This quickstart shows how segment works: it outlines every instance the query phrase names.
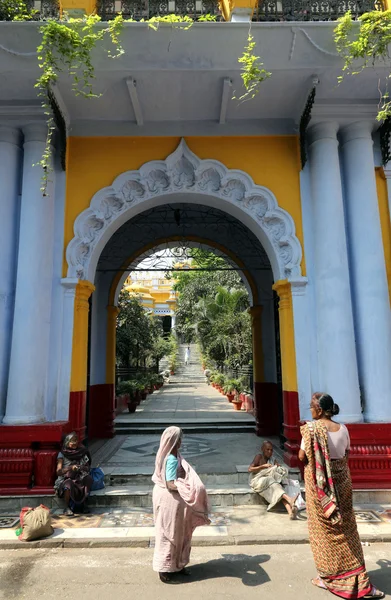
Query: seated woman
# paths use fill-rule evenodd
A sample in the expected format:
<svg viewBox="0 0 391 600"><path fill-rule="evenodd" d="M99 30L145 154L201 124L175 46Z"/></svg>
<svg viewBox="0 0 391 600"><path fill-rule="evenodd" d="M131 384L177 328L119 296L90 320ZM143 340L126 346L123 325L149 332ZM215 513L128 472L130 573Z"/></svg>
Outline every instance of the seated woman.
<svg viewBox="0 0 391 600"><path fill-rule="evenodd" d="M91 461L91 457L89 452L84 446L80 444L76 433L73 432L65 437L62 449L57 458L57 478L54 487L57 494L60 498L64 498L66 505L63 513L68 516L74 516L74 513L70 506L70 500L76 505L82 505L82 509L85 514L90 511L83 505L89 494L93 481L90 475Z"/></svg>
<svg viewBox="0 0 391 600"><path fill-rule="evenodd" d="M282 480L287 477L288 472L286 468L282 467L275 462L273 466L271 461L273 452L273 447L270 441L264 441L261 447L261 452L256 455L248 470L252 475L249 486L268 502L268 511L282 501L292 521L297 518L298 510L295 504L297 496L294 498L289 497L285 492L282 486Z"/></svg>

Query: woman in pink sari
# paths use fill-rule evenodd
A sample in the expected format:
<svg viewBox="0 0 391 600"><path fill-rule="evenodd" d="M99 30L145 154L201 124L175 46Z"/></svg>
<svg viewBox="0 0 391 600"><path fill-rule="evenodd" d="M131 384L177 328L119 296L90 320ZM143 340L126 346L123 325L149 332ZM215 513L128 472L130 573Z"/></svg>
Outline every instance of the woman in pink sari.
<svg viewBox="0 0 391 600"><path fill-rule="evenodd" d="M155 469L152 479L155 485L153 492L153 505L155 525L155 546L153 562L153 570L159 573L160 580L165 583L171 583L175 573L187 574L186 566L189 562L190 556L192 534L197 526L210 524L208 517L208 503L206 489L195 471L180 454L179 450L182 440L182 432L180 428L172 426L166 429L162 435L155 463Z"/></svg>

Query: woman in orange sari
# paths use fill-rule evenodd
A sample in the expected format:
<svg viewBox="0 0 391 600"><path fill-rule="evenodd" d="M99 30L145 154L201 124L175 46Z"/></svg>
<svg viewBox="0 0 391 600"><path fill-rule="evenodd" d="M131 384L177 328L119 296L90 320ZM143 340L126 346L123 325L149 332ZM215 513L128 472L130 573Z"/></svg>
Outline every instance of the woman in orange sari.
<svg viewBox="0 0 391 600"><path fill-rule="evenodd" d="M342 598L353 600L361 598L384 598L384 593L378 590L371 584L366 570L362 548L358 533L352 500L352 486L348 463L348 452L350 448L349 432L345 426L333 421L332 416L339 414L339 408L328 394L316 393L312 397L310 407L313 420L301 427L302 441L299 457L305 464L305 478L306 502L310 543L318 573L317 577L311 581L316 586L329 591Z"/></svg>

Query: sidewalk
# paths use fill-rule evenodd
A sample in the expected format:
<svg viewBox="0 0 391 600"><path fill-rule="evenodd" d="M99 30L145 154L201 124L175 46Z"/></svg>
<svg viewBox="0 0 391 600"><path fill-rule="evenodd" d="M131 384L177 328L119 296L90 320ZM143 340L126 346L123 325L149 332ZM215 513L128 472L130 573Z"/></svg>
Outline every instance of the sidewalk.
<svg viewBox="0 0 391 600"><path fill-rule="evenodd" d="M9 522L10 528L0 528L0 549L14 549L40 547L137 547L154 547L154 533L152 508L128 508L114 507L102 509L93 509L92 514L69 518L62 516L60 508L53 511L53 519L54 535L44 540L22 543L14 535L19 522L15 513L8 513L11 519L15 514L14 523ZM308 532L305 512L300 514L298 521L291 521L283 509L267 513L264 504L256 506L245 506L213 508L211 515L212 525L205 527L200 527L194 532L193 546L212 546L266 544L308 544ZM391 542L391 505L372 505L355 506L359 532L363 543ZM0 526L5 527L5 516L0 515Z"/></svg>

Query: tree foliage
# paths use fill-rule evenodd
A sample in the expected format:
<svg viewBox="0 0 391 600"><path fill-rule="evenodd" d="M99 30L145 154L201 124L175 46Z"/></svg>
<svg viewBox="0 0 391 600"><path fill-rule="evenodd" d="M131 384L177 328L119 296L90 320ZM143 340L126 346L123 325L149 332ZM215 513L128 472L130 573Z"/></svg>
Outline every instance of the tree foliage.
<svg viewBox="0 0 391 600"><path fill-rule="evenodd" d="M247 292L238 274L234 271L194 271L190 270L179 272L175 288L179 293L178 304L176 314L176 332L182 336L185 342L198 341L204 354L212 361L220 366L224 365L232 368L236 368L251 363L252 354L251 321L248 311L249 301ZM210 268L219 268L228 266L224 259L214 256L211 252L200 251L195 264L199 267L202 263Z"/></svg>
<svg viewBox="0 0 391 600"><path fill-rule="evenodd" d="M374 67L379 61L390 70L390 62L389 47L391 43L391 10L385 11L375 11L364 14L358 19L358 23L354 21L350 12L346 13L339 21L334 31L334 37L338 52L344 60L343 75L339 78L340 82L346 74L355 75L370 66ZM391 103L388 92L381 94L381 106L377 115L378 120L384 120L391 115ZM391 77L390 73L387 78Z"/></svg>
<svg viewBox="0 0 391 600"><path fill-rule="evenodd" d="M148 366L155 364L165 356L170 354L175 346L175 341L172 337L164 338L161 320L155 318L145 312L138 298L131 296L126 290L120 293L118 305L120 310L117 321L116 349L117 353L117 361L121 367Z"/></svg>

